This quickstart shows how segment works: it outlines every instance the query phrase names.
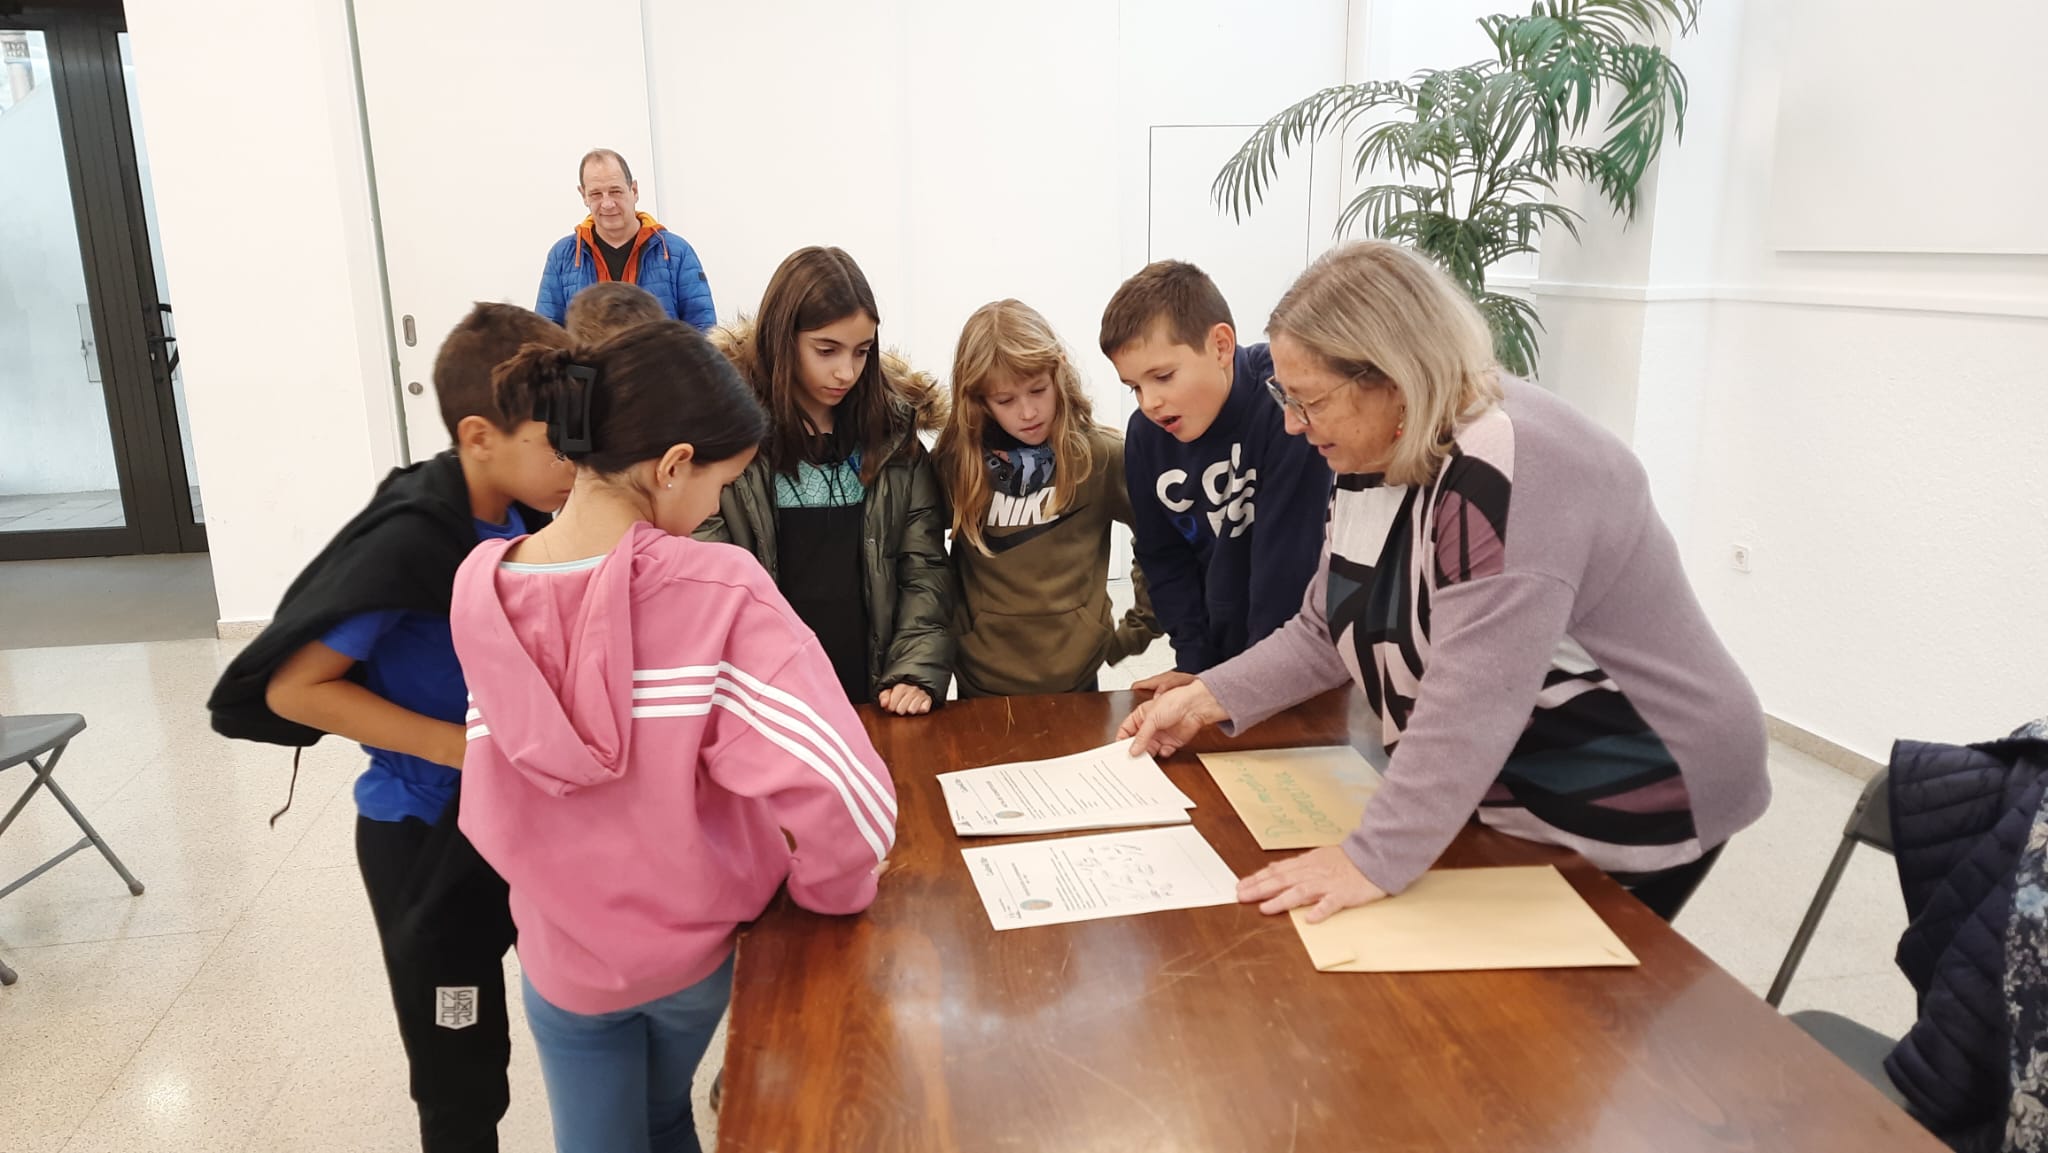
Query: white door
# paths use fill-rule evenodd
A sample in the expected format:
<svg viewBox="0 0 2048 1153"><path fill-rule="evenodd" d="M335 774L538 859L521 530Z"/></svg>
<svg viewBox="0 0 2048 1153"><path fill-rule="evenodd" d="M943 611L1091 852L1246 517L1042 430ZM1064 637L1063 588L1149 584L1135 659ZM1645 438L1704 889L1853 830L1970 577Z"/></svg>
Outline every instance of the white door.
<svg viewBox="0 0 2048 1153"><path fill-rule="evenodd" d="M586 215L576 192L578 158L594 147L614 148L634 167L644 211L655 212L648 91L639 0L586 0L571 7L534 0L354 0L360 56L409 458L419 460L449 445L432 387L431 368L442 338L476 301L505 301L533 308L546 253Z"/></svg>

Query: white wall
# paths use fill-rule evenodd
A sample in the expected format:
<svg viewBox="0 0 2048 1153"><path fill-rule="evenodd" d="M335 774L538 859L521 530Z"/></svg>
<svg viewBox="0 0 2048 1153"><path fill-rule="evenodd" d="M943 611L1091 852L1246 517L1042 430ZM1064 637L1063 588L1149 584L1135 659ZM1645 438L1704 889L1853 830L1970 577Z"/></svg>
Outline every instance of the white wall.
<svg viewBox="0 0 2048 1153"><path fill-rule="evenodd" d="M1294 154L1283 163L1262 204L1241 223L1217 214L1209 190L1221 165L1263 121L1315 90L1347 80L1351 22L1363 3L1299 0L1282 5L1253 5L1234 0L1125 0L1120 6L1117 161L1122 180L1121 232L1124 262L1118 281L1150 260L1186 258L1212 273L1230 304L1241 341L1262 340L1269 312L1305 265L1333 243L1332 227L1340 210L1341 168L1335 147ZM1097 325L1107 290L1093 303Z"/></svg>
<svg viewBox="0 0 2048 1153"><path fill-rule="evenodd" d="M1199 2L1062 0L1031 6L904 0L855 6L808 0L775 6L731 6L685 13L665 4L646 7L650 59L691 55L695 66L653 78L655 145L667 212L703 256L725 318L754 310L774 267L797 246L835 243L859 259L878 296L884 342L902 347L919 366L947 376L959 327L975 306L1004 296L1017 296L1045 313L1073 349L1106 421L1121 420L1125 393L1094 346L1102 308L1119 282L1148 259L1148 130L1159 124L1255 124L1315 86L1344 78L1344 0L1263 7L1221 0ZM1256 334L1284 282L1305 262L1299 241L1233 277L1263 242L1212 214L1206 246L1241 324ZM1214 172L1190 176L1199 199Z"/></svg>
<svg viewBox="0 0 2048 1153"><path fill-rule="evenodd" d="M387 395L380 436L371 435L378 408L372 391L388 387L388 368L366 360L364 324L381 328L381 317L362 314L363 275L375 276L346 31L341 0L281 4L242 0L128 0L127 9L169 279L177 288L178 326L218 599L224 621L265 619L293 574L364 501L390 451ZM264 259L250 260L246 246L252 237L264 240Z"/></svg>
<svg viewBox="0 0 2048 1153"><path fill-rule="evenodd" d="M858 8L815 0L769 7L643 5L653 159L640 167L643 196L703 257L724 318L752 310L776 264L793 248L838 243L860 259L879 295L885 339L945 376L959 325L979 303L1011 294L1045 310L1079 357L1105 420L1123 414L1123 391L1093 346L1101 308L1118 282L1144 261L1148 207L1143 140L1151 123L1254 123L1320 84L1343 80L1347 0L1323 0L1272 10L1231 0L1074 0L1029 8L892 0ZM224 620L262 619L289 579L397 457L392 338L387 329L343 0L313 0L280 11L244 0L134 0L130 14L167 263L174 282L202 482ZM487 239L538 256L578 215L566 186L495 188L486 172L451 176L447 208L487 195L534 203L561 199L560 225L539 236ZM245 265L223 244L222 218L238 231L290 236L291 293L252 291ZM292 175L271 195L242 197L232 177L261 156L264 168ZM1215 221L1222 251L1232 260L1262 259L1260 235ZM381 204L386 248L423 227L409 204ZM1250 295L1270 296L1305 259L1291 244ZM375 153L380 176L392 165L429 163L391 140ZM1222 285L1254 329L1272 303ZM492 35L556 36L561 27L527 20ZM582 101L585 86L534 89L537 100ZM498 85L505 76L470 76L468 84ZM509 293L495 278L481 297Z"/></svg>
<svg viewBox="0 0 2048 1153"><path fill-rule="evenodd" d="M2048 175L2036 132L2016 135L2011 111L2048 106L2048 72L2040 67L2040 46L2048 37L2048 6L2011 0L1946 0L1938 20L1902 21L1903 7L1858 0L1793 0L1774 14L1785 56L1801 64L1783 75L1776 127L1773 237L1782 248L1818 251L2048 254L2048 217L2032 211L2003 211L2013 193L2041 188ZM1901 172L1901 155L1910 155L1914 175Z"/></svg>
<svg viewBox="0 0 2048 1153"><path fill-rule="evenodd" d="M2040 575L2048 570L2048 467L2041 430L2048 425L2048 260L2036 257L1801 255L1774 250L1769 218L1775 94L1785 64L1782 9L1754 2L1747 7L1721 238L1710 410L1720 415L1702 428L1699 528L1689 543L1704 595L1777 715L1875 757L1897 736L1983 740L2048 710L2048 614ZM1987 108L2017 140L2034 131L2033 109ZM1754 572L1744 578L1727 567L1727 545L1745 536L1754 547Z"/></svg>
<svg viewBox="0 0 2048 1153"><path fill-rule="evenodd" d="M82 260L54 98L41 57L35 61L41 85L0 117L0 200L0 330L0 495L110 490L118 485L99 367L81 352L81 310L87 302Z"/></svg>
<svg viewBox="0 0 2048 1153"><path fill-rule="evenodd" d="M908 87L919 72L905 56L902 3L851 5L822 0L798 0L779 5L645 6L645 32L650 58L690 60L690 66L652 76L655 165L664 186L664 221L699 250L723 320L753 312L774 268L791 250L811 244L838 245L859 260L878 296L884 342L902 344L909 338L905 178ZM919 82L919 99L940 101L952 95Z"/></svg>
<svg viewBox="0 0 2048 1153"><path fill-rule="evenodd" d="M1578 254L1547 245L1538 292L1546 323L1544 380L1635 441L1707 610L1777 717L1880 760L1896 736L1964 741L1991 738L2048 709L2048 613L2040 574L2048 569L2048 468L2040 430L2048 424L2048 261L2038 257L1798 253L1779 250L1773 224L1773 195L1826 196L1826 190L1777 188L1799 174L1774 170L1785 13L1781 5L1727 0L1704 13L1700 37L1679 46L1695 100L1685 142L1663 160L1642 236L1630 241L1604 226ZM1998 109L2015 138L2031 130L2027 109ZM1731 545L1749 545L1752 572L1731 568Z"/></svg>
<svg viewBox="0 0 2048 1153"><path fill-rule="evenodd" d="M354 0L358 50L390 297L391 339L404 389L399 395L409 456L421 460L450 446L431 372L444 336L479 300L533 307L547 252L588 214L578 191L577 161L594 146L614 148L633 166L642 209L660 217L656 174L650 171L649 104L640 43L642 16L639 0L582 0L571 33L580 43L616 50L563 51L563 7L554 0L443 0L424 5L404 0ZM414 344L403 343L404 317L413 317Z"/></svg>

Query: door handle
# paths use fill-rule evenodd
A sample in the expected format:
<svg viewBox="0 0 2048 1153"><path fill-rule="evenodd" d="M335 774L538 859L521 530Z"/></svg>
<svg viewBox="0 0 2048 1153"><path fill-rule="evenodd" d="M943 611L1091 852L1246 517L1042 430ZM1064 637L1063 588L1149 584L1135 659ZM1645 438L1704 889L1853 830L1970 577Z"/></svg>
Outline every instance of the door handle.
<svg viewBox="0 0 2048 1153"><path fill-rule="evenodd" d="M101 383L102 379L97 350L96 335L92 328L89 303L81 301L76 304L76 313L79 327L80 351L88 381L95 384Z"/></svg>
<svg viewBox="0 0 2048 1153"><path fill-rule="evenodd" d="M412 315L408 314L402 317L403 337L406 347L416 347L417 343L415 319Z"/></svg>
<svg viewBox="0 0 2048 1153"><path fill-rule="evenodd" d="M172 347L178 340L178 336L169 332L159 332L154 336L146 336L142 339L155 350L165 355L164 375L178 372L178 350ZM161 301L156 306L164 317L170 317L170 305Z"/></svg>

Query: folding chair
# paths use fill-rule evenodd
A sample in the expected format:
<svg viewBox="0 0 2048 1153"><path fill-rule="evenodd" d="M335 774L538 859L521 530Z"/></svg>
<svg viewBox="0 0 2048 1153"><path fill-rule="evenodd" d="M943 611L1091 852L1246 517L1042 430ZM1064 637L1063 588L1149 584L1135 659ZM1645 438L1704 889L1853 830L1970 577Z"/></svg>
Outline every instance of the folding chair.
<svg viewBox="0 0 2048 1153"><path fill-rule="evenodd" d="M64 808L85 836L79 841L0 890L0 898L4 898L89 846L96 847L127 885L132 895L142 895L145 886L134 877L53 778L53 773L70 740L86 728L85 718L76 714L0 717L0 773L23 763L31 767L35 778L0 821L0 836L4 834L38 790L47 789ZM0 960L0 985L13 985L19 976Z"/></svg>
<svg viewBox="0 0 2048 1153"><path fill-rule="evenodd" d="M1779 1005L1856 847L1862 845L1892 853L1887 769L1868 782L1846 822L1843 837L1765 999L1774 1008ZM1838 1014L1815 1009L1788 1014L1787 1018L1892 1101L1903 1106L1903 1098L1884 1069L1884 1061L1898 1040Z"/></svg>
<svg viewBox="0 0 2048 1153"><path fill-rule="evenodd" d="M1859 844L1889 853L1893 851L1889 811L1888 770L1880 772L1868 782L1846 822L1842 839L1769 990L1765 999L1773 1008L1778 1007L1845 870L1852 853Z"/></svg>

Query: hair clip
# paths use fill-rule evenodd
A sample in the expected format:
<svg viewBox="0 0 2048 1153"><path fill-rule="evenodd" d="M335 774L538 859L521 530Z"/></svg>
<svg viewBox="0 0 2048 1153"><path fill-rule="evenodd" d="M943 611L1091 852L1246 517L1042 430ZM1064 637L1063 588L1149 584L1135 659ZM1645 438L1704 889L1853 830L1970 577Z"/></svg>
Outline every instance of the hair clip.
<svg viewBox="0 0 2048 1153"><path fill-rule="evenodd" d="M571 363L564 369L568 383L559 414L551 411L549 422L550 438L560 452L566 455L585 454L593 451L593 433L591 417L592 399L596 389L597 372L594 367Z"/></svg>

